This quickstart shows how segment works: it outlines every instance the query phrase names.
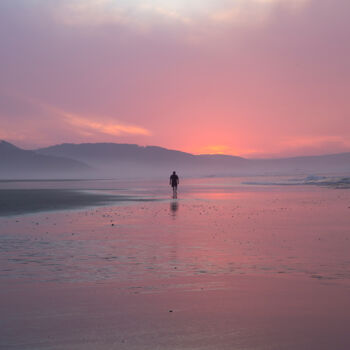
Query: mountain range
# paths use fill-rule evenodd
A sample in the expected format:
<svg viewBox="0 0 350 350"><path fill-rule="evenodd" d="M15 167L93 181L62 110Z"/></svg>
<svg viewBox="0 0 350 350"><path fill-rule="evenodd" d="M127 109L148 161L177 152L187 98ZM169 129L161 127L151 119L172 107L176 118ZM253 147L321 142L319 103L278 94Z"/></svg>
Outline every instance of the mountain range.
<svg viewBox="0 0 350 350"><path fill-rule="evenodd" d="M77 174L92 171L91 167L77 160L67 158L41 154L35 151L21 149L5 141L0 141L0 178L4 179L21 178L34 178L57 177L75 176Z"/></svg>
<svg viewBox="0 0 350 350"><path fill-rule="evenodd" d="M350 152L338 154L274 159L247 159L235 156L223 155L195 155L188 153L155 146L140 146L133 144L101 143L89 143L77 144L67 143L34 150L23 150L5 141L0 141L0 178L48 178L77 177L82 178L105 177L121 177L132 178L167 175L173 170L177 170L181 175L192 176L219 176L242 175L284 175L318 173L342 173L350 171Z"/></svg>

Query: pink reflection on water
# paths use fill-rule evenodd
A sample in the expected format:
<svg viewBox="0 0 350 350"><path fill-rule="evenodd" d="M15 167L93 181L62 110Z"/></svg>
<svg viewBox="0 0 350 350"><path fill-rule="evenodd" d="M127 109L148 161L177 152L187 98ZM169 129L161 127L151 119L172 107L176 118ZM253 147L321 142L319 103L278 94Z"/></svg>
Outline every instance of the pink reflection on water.
<svg viewBox="0 0 350 350"><path fill-rule="evenodd" d="M122 281L150 279L155 277L170 278L201 275L222 276L241 274L295 274L323 280L350 281L350 264L348 253L350 247L349 234L349 192L315 188L304 190L276 189L272 191L238 192L207 191L185 196L181 199L155 203L146 203L124 206L114 206L74 212L51 213L25 217L1 219L2 234L1 277L10 279L25 278L48 281L85 281L112 280Z"/></svg>
<svg viewBox="0 0 350 350"><path fill-rule="evenodd" d="M156 348L241 349L306 350L349 349L350 343L347 328L349 322L350 240L350 191L305 187L301 188L241 189L233 187L226 191L212 187L198 186L191 192L188 187L180 194L178 199L55 213L46 213L0 219L0 263L2 343L6 348L78 349L133 349Z"/></svg>

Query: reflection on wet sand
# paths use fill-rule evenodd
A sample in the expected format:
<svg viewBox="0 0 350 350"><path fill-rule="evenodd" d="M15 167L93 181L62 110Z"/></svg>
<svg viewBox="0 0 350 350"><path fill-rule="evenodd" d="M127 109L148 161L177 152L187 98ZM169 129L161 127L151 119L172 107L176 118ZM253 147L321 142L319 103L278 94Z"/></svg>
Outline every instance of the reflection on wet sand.
<svg viewBox="0 0 350 350"><path fill-rule="evenodd" d="M177 213L179 206L178 201L174 200L170 202L170 210L173 217L175 217Z"/></svg>
<svg viewBox="0 0 350 350"><path fill-rule="evenodd" d="M212 187L198 186L205 180L198 180L198 185L181 191L181 202L170 198L169 189L164 186L164 190L144 189L129 191L134 196L162 196L162 200L91 208L75 211L64 211L12 217L0 217L0 321L2 326L0 348L17 350L34 349L46 350L50 349L105 350L113 348L137 350L161 348L174 349L236 349L307 350L350 349L349 322L350 249L349 214L350 192L316 187L227 187L218 183Z"/></svg>

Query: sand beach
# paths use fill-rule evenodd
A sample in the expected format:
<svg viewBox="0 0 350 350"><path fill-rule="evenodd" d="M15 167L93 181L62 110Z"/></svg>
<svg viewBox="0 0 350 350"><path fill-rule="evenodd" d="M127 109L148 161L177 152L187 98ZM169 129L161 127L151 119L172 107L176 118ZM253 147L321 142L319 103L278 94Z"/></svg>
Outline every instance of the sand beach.
<svg viewBox="0 0 350 350"><path fill-rule="evenodd" d="M80 193L82 187L93 187L98 200L85 207L85 196L82 205L32 213L27 210L0 217L0 349L77 349L277 349L335 349L344 350L350 348L350 337L347 329L350 319L350 194L349 190L310 186L273 186L243 185L236 179L191 179L182 182L177 200L170 199L169 187L144 182L138 186L108 182L90 184L66 183L62 193L58 184L15 185L45 193L44 188L50 187L54 198ZM103 206L98 205L106 195L115 196L114 202L103 199ZM119 201L123 198L138 198L144 201Z"/></svg>

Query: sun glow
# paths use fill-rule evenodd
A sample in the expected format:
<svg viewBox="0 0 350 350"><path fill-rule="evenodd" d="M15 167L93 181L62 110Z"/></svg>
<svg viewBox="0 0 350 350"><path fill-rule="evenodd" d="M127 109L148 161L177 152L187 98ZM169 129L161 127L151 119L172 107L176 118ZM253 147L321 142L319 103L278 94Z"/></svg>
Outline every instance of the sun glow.
<svg viewBox="0 0 350 350"><path fill-rule="evenodd" d="M231 151L229 147L224 145L209 145L211 146L207 146L202 149L201 153L212 154L231 154Z"/></svg>

